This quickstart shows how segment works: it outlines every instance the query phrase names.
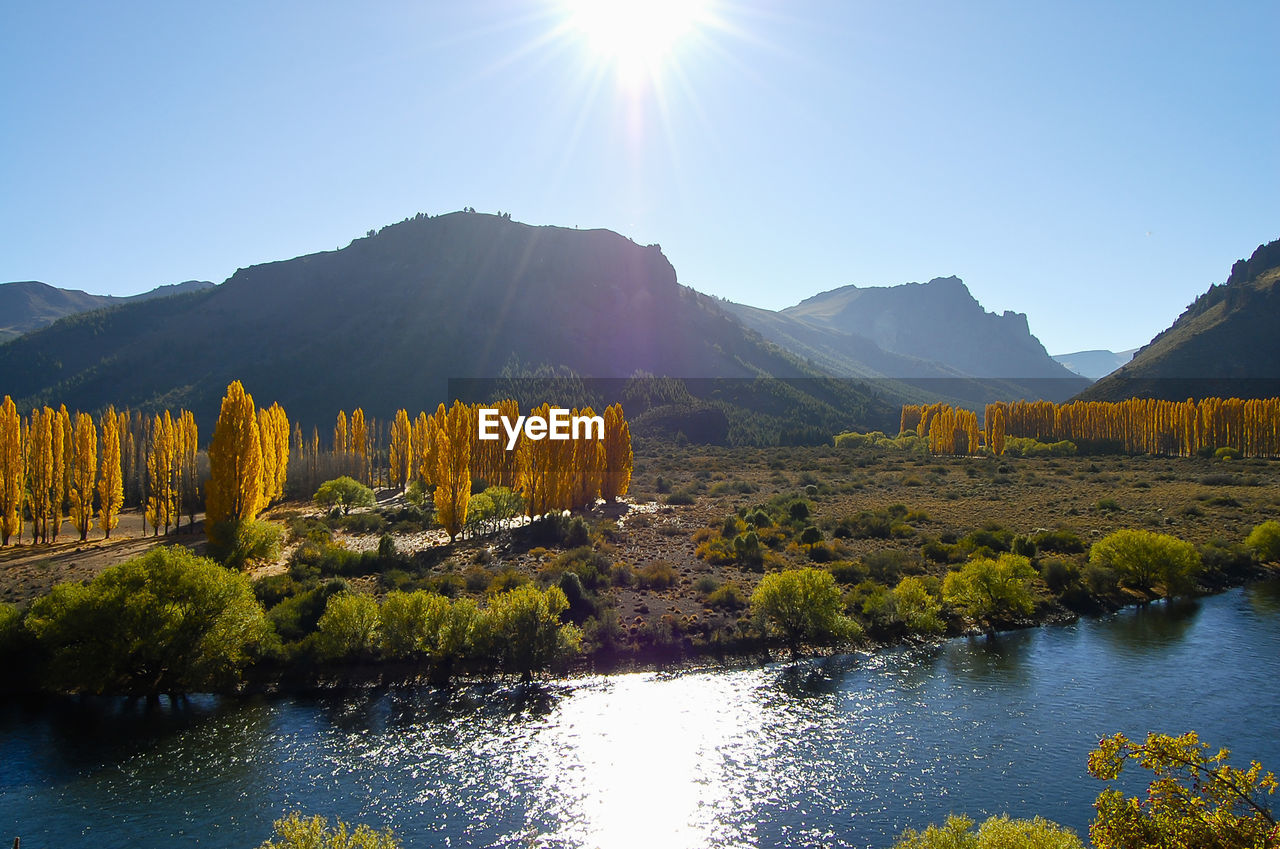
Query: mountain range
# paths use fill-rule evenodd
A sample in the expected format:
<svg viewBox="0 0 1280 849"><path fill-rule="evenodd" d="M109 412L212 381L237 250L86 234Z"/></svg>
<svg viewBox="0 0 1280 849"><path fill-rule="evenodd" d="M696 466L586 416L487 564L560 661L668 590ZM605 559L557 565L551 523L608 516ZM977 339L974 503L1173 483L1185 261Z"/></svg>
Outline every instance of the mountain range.
<svg viewBox="0 0 1280 849"><path fill-rule="evenodd" d="M1094 380L1102 378L1129 362L1139 349L1135 348L1119 352L1102 349L1095 349L1056 355L1052 358L1078 375Z"/></svg>
<svg viewBox="0 0 1280 849"><path fill-rule="evenodd" d="M660 433L756 444L820 440L843 428L896 430L900 403L944 400L976 407L989 400L1095 398L1275 393L1280 355L1272 334L1280 319L1280 242L1261 247L1124 367L1094 385L1048 355L1019 312L988 313L955 276L889 287L842 286L776 312L715 299L683 286L658 245L642 246L611 231L528 226L501 216L462 212L432 217L420 214L334 250L240 269L221 285L191 282L129 298L104 298L28 282L0 285L0 307L17 337L0 346L0 394L11 394L23 408L46 403L93 411L112 403L146 411L184 407L195 412L207 434L227 383L240 378L262 405L279 400L294 419L327 431L337 410L358 407L385 421L397 408L430 409L470 386L478 396L498 392L497 379L600 378L589 402L626 399L628 412ZM1110 352L1082 352L1061 358L1084 370ZM683 378L640 386L637 377Z"/></svg>
<svg viewBox="0 0 1280 849"><path fill-rule="evenodd" d="M61 318L80 313L210 288L215 284L205 281L187 281L179 284L165 285L137 295L123 297L90 294L84 291L58 288L36 281L19 281L0 284L0 343L49 325Z"/></svg>
<svg viewBox="0 0 1280 849"><path fill-rule="evenodd" d="M0 346L1 389L25 407L46 402L91 410L113 403L146 410L185 407L206 427L212 423L227 383L240 378L262 406L278 400L295 420L330 428L336 410L360 407L384 421L399 407L428 410L451 396L449 380L531 374L547 368L589 377L621 379L644 375L723 379L722 383L696 383L705 397L690 399L690 413L705 432L709 405L718 405L709 441L775 441L785 438L823 439L842 427L897 428L897 405L872 386L839 380L746 330L711 298L678 284L675 271L657 245L641 246L611 231L529 226L490 214L456 213L414 217L336 250L241 269L218 287L72 316ZM787 386L758 381L764 376L787 379Z"/></svg>
<svg viewBox="0 0 1280 849"><path fill-rule="evenodd" d="M778 312L726 302L726 309L765 338L828 371L846 377L879 379L895 394L918 395L924 400L955 400L970 406L1012 397L1064 400L1084 388L1088 382L1051 358L1029 330L1025 314L1010 312L996 314L986 311L958 277L950 277L886 287L846 286L818 294Z"/></svg>

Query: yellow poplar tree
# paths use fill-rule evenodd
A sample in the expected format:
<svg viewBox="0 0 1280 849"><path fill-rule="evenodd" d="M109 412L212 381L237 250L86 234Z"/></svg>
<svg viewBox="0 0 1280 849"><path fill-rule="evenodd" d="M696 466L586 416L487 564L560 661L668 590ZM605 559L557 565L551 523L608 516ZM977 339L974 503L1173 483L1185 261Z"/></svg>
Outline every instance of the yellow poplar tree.
<svg viewBox="0 0 1280 849"><path fill-rule="evenodd" d="M413 444L413 429L406 410L400 409L396 413L392 426L391 440L389 449L390 485L403 490L407 485L411 476L414 461Z"/></svg>
<svg viewBox="0 0 1280 849"><path fill-rule="evenodd" d="M0 405L0 537L6 546L12 536L20 537L22 525L22 512L25 490L26 463L23 449L22 430L22 421L10 396L6 395Z"/></svg>
<svg viewBox="0 0 1280 849"><path fill-rule="evenodd" d="M430 436L431 431L430 420L425 412L420 412L413 424L412 444L413 454L413 469L425 486L429 480L434 468L434 457L429 456Z"/></svg>
<svg viewBox="0 0 1280 849"><path fill-rule="evenodd" d="M147 517L152 522L154 534L158 534L162 524L166 535L173 521L174 505L174 487L173 472L176 453L173 422L169 412L165 411L164 416L156 415L153 420L151 446L147 459L147 470L150 483L150 493L147 506Z"/></svg>
<svg viewBox="0 0 1280 849"><path fill-rule="evenodd" d="M621 404L616 403L605 409L604 467L601 477L601 494L608 503L614 503L618 497L627 494L633 466L633 456L629 426L625 419Z"/></svg>
<svg viewBox="0 0 1280 849"><path fill-rule="evenodd" d="M370 483L369 454L369 441L364 412L361 407L352 412L351 425L350 449L358 458L358 478L367 485Z"/></svg>
<svg viewBox="0 0 1280 849"><path fill-rule="evenodd" d="M449 534L452 542L465 523L471 487L470 468L471 441L474 436L466 405L457 400L444 418L443 424L436 436L436 486L434 497L437 519Z"/></svg>
<svg viewBox="0 0 1280 849"><path fill-rule="evenodd" d="M113 406L108 408L101 421L102 456L101 461L101 475L97 485L99 501L99 525L104 531L105 537L109 539L110 533L119 523L119 511L124 501L119 420Z"/></svg>
<svg viewBox="0 0 1280 849"><path fill-rule="evenodd" d="M335 455L341 456L346 454L349 449L349 438L348 421L345 412L340 410L337 415L334 433L334 442L333 451Z"/></svg>
<svg viewBox="0 0 1280 849"><path fill-rule="evenodd" d="M56 413L46 406L43 411L33 410L30 418L27 462L28 482L33 523L32 535L33 543L38 540L49 542L50 495L54 470L54 459L52 447L52 428Z"/></svg>
<svg viewBox="0 0 1280 849"><path fill-rule="evenodd" d="M261 470L263 507L272 502L276 496L274 485L276 478L276 466L279 461L276 451L277 443L273 434L273 421L267 410L261 408L257 414L262 463Z"/></svg>
<svg viewBox="0 0 1280 849"><path fill-rule="evenodd" d="M596 499L600 496L604 474L607 462L604 440L592 438L570 439L573 454L571 484L572 491L571 508L588 508L594 506ZM573 410L571 416L595 417L594 410L589 407L580 410Z"/></svg>
<svg viewBox="0 0 1280 849"><path fill-rule="evenodd" d="M66 408L63 404L53 415L51 426L51 448L53 460L53 470L50 482L49 515L51 541L56 542L64 520L63 510L67 491L67 469L70 459L67 449L70 426L69 415Z"/></svg>
<svg viewBox="0 0 1280 849"><path fill-rule="evenodd" d="M263 505L261 444L253 399L244 389L240 381L234 381L227 389L209 448L210 479L207 486L206 501L206 522L211 536L221 537L224 526L253 520Z"/></svg>
<svg viewBox="0 0 1280 849"><path fill-rule="evenodd" d="M198 429L193 415L190 411L182 410L176 425L176 431L178 455L177 466L180 482L178 493L180 514L185 506L190 526L194 524L194 517L197 507L198 483Z"/></svg>
<svg viewBox="0 0 1280 849"><path fill-rule="evenodd" d="M70 493L73 525L80 534L80 540L86 540L93 523L94 488L96 481L98 461L97 429L91 416L85 413L77 413L74 431L74 449L72 483Z"/></svg>
<svg viewBox="0 0 1280 849"><path fill-rule="evenodd" d="M287 476L290 453L289 435L290 431L289 421L286 412L278 403L273 402L269 412L273 425L273 435L277 460L274 470L275 474L272 483L273 498L277 500L283 497Z"/></svg>

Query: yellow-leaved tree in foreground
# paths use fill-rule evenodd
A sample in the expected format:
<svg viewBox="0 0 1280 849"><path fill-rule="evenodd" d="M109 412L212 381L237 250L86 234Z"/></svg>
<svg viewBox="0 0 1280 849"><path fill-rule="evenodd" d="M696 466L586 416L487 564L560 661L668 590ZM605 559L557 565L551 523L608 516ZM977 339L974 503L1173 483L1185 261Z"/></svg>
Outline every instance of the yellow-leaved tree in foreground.
<svg viewBox="0 0 1280 849"><path fill-rule="evenodd" d="M114 407L110 405L101 419L101 435L102 449L101 472L97 485L99 501L99 525L103 530L106 538L110 539L110 532L119 524L119 512L123 504L124 496L121 463L121 424Z"/></svg>
<svg viewBox="0 0 1280 849"><path fill-rule="evenodd" d="M0 405L0 539L5 546L11 537L21 535L22 521L22 510L25 492L26 460L23 448L22 421L10 396L6 395Z"/></svg>
<svg viewBox="0 0 1280 849"><path fill-rule="evenodd" d="M237 524L253 520L263 505L262 451L256 410L252 396L245 392L239 380L230 384L222 401L220 412L208 451L210 471L206 497L206 525L210 538L225 544Z"/></svg>
<svg viewBox="0 0 1280 849"><path fill-rule="evenodd" d="M77 412L74 431L74 451L72 481L70 492L73 525L79 533L82 541L87 539L87 534L92 527L95 484L98 464L97 430L91 415Z"/></svg>
<svg viewBox="0 0 1280 849"><path fill-rule="evenodd" d="M618 497L627 494L633 466L633 456L629 426L625 419L621 404L616 403L605 409L604 469L601 478L601 496L609 503L614 503Z"/></svg>
<svg viewBox="0 0 1280 849"><path fill-rule="evenodd" d="M452 542L465 524L471 486L470 469L470 453L472 437L472 419L466 406L456 400L453 406L446 414L442 403L434 419L436 452L435 488L434 499L438 521L450 535Z"/></svg>

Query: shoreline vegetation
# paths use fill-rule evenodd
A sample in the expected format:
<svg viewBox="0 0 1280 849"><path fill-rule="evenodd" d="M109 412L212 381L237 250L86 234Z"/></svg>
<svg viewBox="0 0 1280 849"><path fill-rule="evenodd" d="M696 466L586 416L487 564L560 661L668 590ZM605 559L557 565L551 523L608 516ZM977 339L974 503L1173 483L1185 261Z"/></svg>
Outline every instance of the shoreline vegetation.
<svg viewBox="0 0 1280 849"><path fill-rule="evenodd" d="M1280 545L1274 461L1195 458L1075 457L932 457L911 439L874 437L809 448L725 449L641 442L633 496L531 521L522 515L520 494L489 485L470 496L469 516L453 543L434 525L431 504L420 485L375 493L351 477L320 486L312 503L284 500L221 544L183 533L151 540L178 543L106 568L93 581L62 583L24 607L0 606L0 649L10 668L0 692L74 692L150 696L190 692L273 693L445 683L452 679L661 669L865 649L1069 621L1159 599L1211 593L1277 572ZM183 608L181 622L164 613Z"/></svg>
<svg viewBox="0 0 1280 849"><path fill-rule="evenodd" d="M846 433L820 446L719 447L672 439L632 439L620 406L605 409L603 441L521 440L514 453L476 440L477 407L461 404L410 420L403 409L385 429L358 410L338 416L331 452L301 438L277 404L263 411L237 382L229 390L207 456L196 450L197 431L188 414L147 419L110 410L98 421L119 456L97 457L93 417L46 409L22 424L8 399L0 413L0 448L17 449L23 486L14 489L14 450L0 459L6 541L18 541L30 520L32 542L0 548L0 591L23 604L0 603L0 694L8 698L123 697L176 704L192 693L281 695L635 670L767 662L1062 623L1159 600L1210 594L1280 572L1280 474L1258 423L1276 408L1229 404L1181 407L1181 443L1159 437L1173 407L1085 407L1079 427L1109 428L1109 410L1155 441L1088 443L1086 455L1058 429L1021 437L1003 430L1073 415L1069 406L1010 407L990 414L990 432L946 406L905 410L900 434ZM1089 758L1090 773L1111 782L1129 760L1156 773L1145 812L1113 788L1102 791L1090 835L1095 846L1160 845L1168 832L1200 829L1201 845L1279 845L1280 833L1264 799L1277 785L1257 764L1236 771L1191 735L1103 740ZM961 816L898 839L900 847L1083 846L1074 834L1049 821L994 817L979 825ZM394 835L294 813L277 822L278 847L338 845L357 833L368 845L397 846ZM89 556L84 580L56 581L60 557ZM54 546L68 506L82 543ZM97 492L99 528L118 529L116 538L90 541ZM1252 457L1217 442L1247 432ZM23 571L6 567L41 551L50 558ZM142 540L125 532L141 519Z"/></svg>

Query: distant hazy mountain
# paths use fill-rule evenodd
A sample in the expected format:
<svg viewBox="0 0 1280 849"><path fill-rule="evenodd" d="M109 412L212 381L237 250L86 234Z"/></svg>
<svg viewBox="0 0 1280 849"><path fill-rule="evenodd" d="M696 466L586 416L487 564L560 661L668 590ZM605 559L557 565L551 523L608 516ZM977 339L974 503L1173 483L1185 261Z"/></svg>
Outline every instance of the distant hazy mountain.
<svg viewBox="0 0 1280 849"><path fill-rule="evenodd" d="M1023 398L1065 399L1084 388L1086 381L1053 360L1029 330L1025 315L1011 312L998 315L985 311L959 278L951 277L890 287L844 287L821 293L779 312L732 304L726 307L746 325L774 343L836 374L852 377L872 377L912 386L925 398L943 398L977 405L989 400Z"/></svg>
<svg viewBox="0 0 1280 849"><path fill-rule="evenodd" d="M1053 355L1053 359L1062 364L1075 373L1092 380L1099 379L1128 363L1139 349L1135 348L1120 352L1115 352L1108 350L1089 350L1057 355Z"/></svg>
<svg viewBox="0 0 1280 849"><path fill-rule="evenodd" d="M228 381L240 378L261 404L279 400L293 418L330 429L336 410L358 407L385 421L399 407L429 410L449 397L449 378L497 378L512 365L563 367L585 377L626 378L640 372L658 376L743 378L729 389L707 390L764 420L802 409L813 428L883 427L897 420L896 401L847 381L839 381L746 330L710 298L678 284L675 271L657 245L643 247L611 231L528 226L492 214L458 213L406 220L338 250L240 269L225 284L183 297L160 299L74 316L0 347L0 392L31 403L60 402L89 411L112 403L146 409L186 406L208 427ZM801 379L800 388L756 387L760 376ZM740 435L758 422L730 418L723 426Z"/></svg>
<svg viewBox="0 0 1280 849"><path fill-rule="evenodd" d="M1171 327L1160 333L1128 363L1081 393L1082 399L1117 400L1134 396L1178 400L1208 397L1269 397L1280 395L1280 341L1276 340L1280 321L1280 240L1258 247L1249 259L1235 262L1226 283L1213 286L1186 309Z"/></svg>
<svg viewBox="0 0 1280 849"><path fill-rule="evenodd" d="M189 281L177 284L161 286L147 292L127 297L93 295L83 291L57 288L37 281L20 281L0 284L0 343L48 325L66 316L122 304L202 290L214 286L210 281Z"/></svg>

